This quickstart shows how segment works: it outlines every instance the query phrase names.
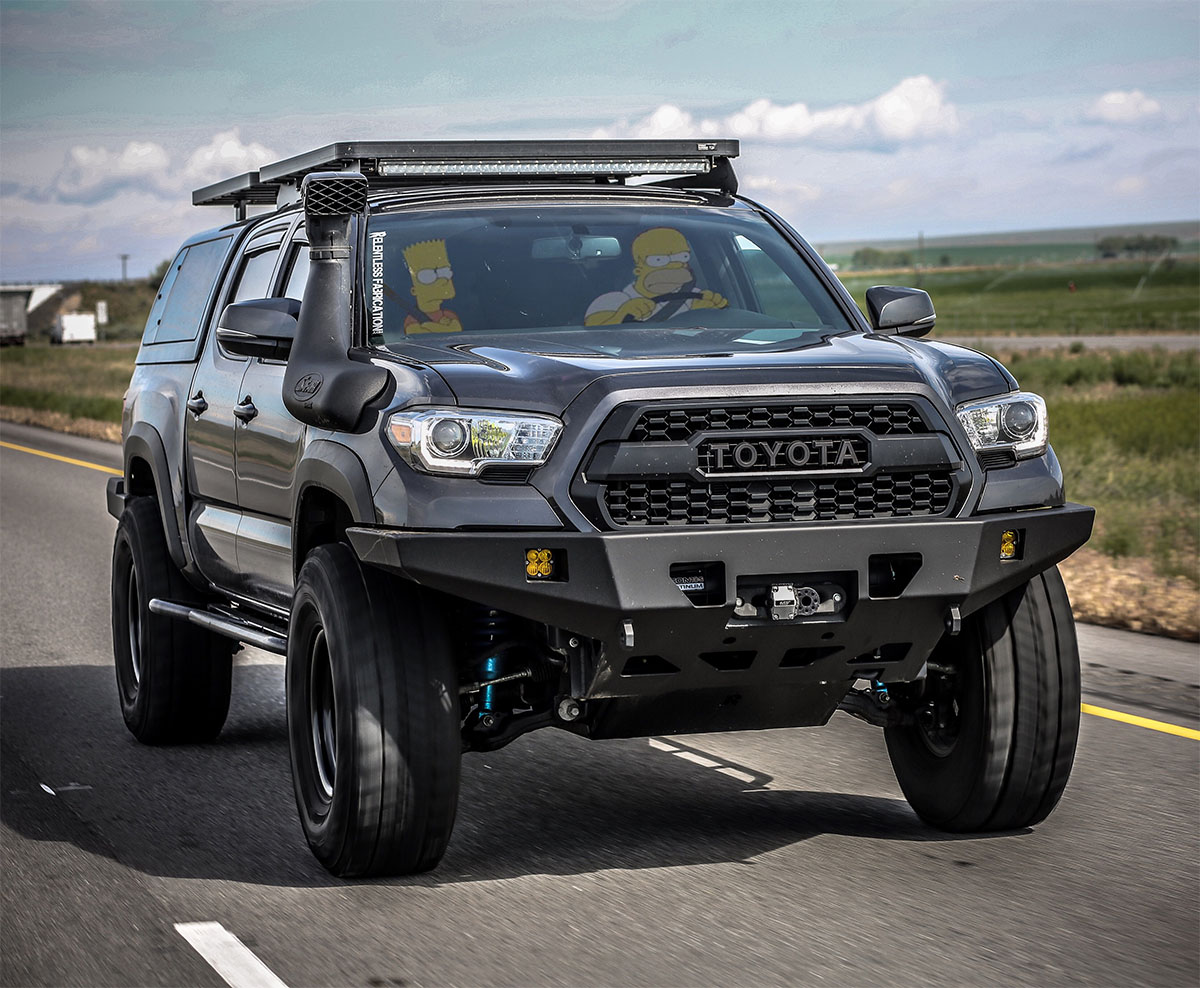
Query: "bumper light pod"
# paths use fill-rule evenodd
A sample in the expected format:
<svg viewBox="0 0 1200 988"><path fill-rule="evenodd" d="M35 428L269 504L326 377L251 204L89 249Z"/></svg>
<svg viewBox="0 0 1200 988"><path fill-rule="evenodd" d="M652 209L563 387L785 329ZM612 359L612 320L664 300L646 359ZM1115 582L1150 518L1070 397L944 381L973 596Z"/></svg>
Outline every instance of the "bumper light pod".
<svg viewBox="0 0 1200 988"><path fill-rule="evenodd" d="M556 418L544 415L451 408L424 408L419 410L396 412L389 418L387 432L392 444L410 466L429 473L474 477L488 464L517 463L535 467L545 463L562 430L562 423Z"/></svg>
<svg viewBox="0 0 1200 988"><path fill-rule="evenodd" d="M1010 560L1020 558L1020 549L1019 551L1020 540L1019 533L1014 530L1006 530L1001 534L1000 551L1000 558L1003 560Z"/></svg>

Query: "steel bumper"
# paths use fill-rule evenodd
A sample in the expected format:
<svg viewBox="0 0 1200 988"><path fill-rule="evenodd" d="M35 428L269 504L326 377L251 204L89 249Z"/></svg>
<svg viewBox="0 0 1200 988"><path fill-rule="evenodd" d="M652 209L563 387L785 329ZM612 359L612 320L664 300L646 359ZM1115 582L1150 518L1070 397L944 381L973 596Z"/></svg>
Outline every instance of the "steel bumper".
<svg viewBox="0 0 1200 988"><path fill-rule="evenodd" d="M602 643L583 696L589 699L625 698L616 705L633 719L609 725L598 737L646 734L647 708L632 716L629 701L673 708L663 729L710 730L823 723L852 680L871 677L894 683L916 678L956 612L964 617L1068 556L1090 537L1094 509L1070 503L1061 507L946 520L868 521L847 524L704 530L672 528L632 533L500 532L420 532L357 527L347 533L360 560L429 587L517 614ZM747 623L734 615L739 579L761 577L791 580L811 574L839 574L849 594L841 614ZM672 580L671 565L712 562L723 565L724 593L696 605ZM892 556L920 557L910 581L894 596L872 595L871 558ZM559 582L529 580L524 567L530 548L550 548L567 577ZM1008 530L1019 533L1019 559L1000 559L1001 535ZM731 704L739 712L714 720L713 712ZM699 722L681 712L712 708Z"/></svg>

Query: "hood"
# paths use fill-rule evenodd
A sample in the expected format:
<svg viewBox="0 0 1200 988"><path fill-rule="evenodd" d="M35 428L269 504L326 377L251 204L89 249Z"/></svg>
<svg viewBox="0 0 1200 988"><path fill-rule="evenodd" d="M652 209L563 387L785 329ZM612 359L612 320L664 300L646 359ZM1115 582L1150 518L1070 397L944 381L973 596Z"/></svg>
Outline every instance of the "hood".
<svg viewBox="0 0 1200 988"><path fill-rule="evenodd" d="M456 334L392 344L392 352L431 367L441 374L463 407L504 408L561 414L584 389L610 377L639 378L619 381L619 387L727 387L732 384L780 384L789 390L808 384L854 382L929 385L949 406L1011 390L1016 384L994 359L965 347L938 342L851 333L823 338L810 334L781 342L763 337L763 331L699 330L681 334L679 330L622 330L615 327L580 333L557 333L542 335Z"/></svg>

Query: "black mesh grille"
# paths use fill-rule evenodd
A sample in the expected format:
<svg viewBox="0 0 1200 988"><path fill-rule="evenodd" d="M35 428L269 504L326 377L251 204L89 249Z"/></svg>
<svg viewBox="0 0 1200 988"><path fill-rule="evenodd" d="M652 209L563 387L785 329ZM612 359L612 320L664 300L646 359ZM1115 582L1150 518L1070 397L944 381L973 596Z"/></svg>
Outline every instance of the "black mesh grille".
<svg viewBox="0 0 1200 988"><path fill-rule="evenodd" d="M908 402L883 402L855 404L827 402L797 404L773 403L759 405L648 409L639 417L629 437L632 441L654 441L685 440L699 432L715 430L863 428L877 435L925 434L931 431L916 408Z"/></svg>
<svg viewBox="0 0 1200 988"><path fill-rule="evenodd" d="M620 526L760 524L940 515L951 509L955 483L949 473L898 473L871 477L701 483L690 480L617 481L607 485L603 500L614 525Z"/></svg>
<svg viewBox="0 0 1200 988"><path fill-rule="evenodd" d="M343 215L364 212L367 204L367 180L361 175L343 177L315 178L311 176L305 181L303 190L305 211L313 216L330 215Z"/></svg>

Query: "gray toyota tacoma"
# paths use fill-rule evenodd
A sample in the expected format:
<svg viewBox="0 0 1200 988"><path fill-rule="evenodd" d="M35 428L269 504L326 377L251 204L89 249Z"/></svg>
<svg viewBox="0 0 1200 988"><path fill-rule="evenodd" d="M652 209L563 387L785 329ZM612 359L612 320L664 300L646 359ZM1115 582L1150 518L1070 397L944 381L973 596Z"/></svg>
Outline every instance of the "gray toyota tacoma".
<svg viewBox="0 0 1200 988"><path fill-rule="evenodd" d="M316 858L339 877L410 873L436 866L453 830L463 752L492 750L547 726L598 739L821 725L840 709L882 727L897 780L915 811L932 826L963 832L1027 828L1050 814L1069 779L1079 725L1079 666L1072 616L1056 564L1089 538L1094 511L1066 501L1043 405L990 356L921 337L935 324L930 297L915 288L872 287L865 317L819 256L775 213L737 194L735 140L700 141L392 142L333 144L196 191L195 204L234 206L237 221L188 239L173 260L149 316L123 412L124 475L109 482L108 509L119 519L112 566L112 626L120 704L129 731L150 745L212 741L227 718L233 653L242 643L286 655L286 706L293 781L302 829Z"/></svg>

